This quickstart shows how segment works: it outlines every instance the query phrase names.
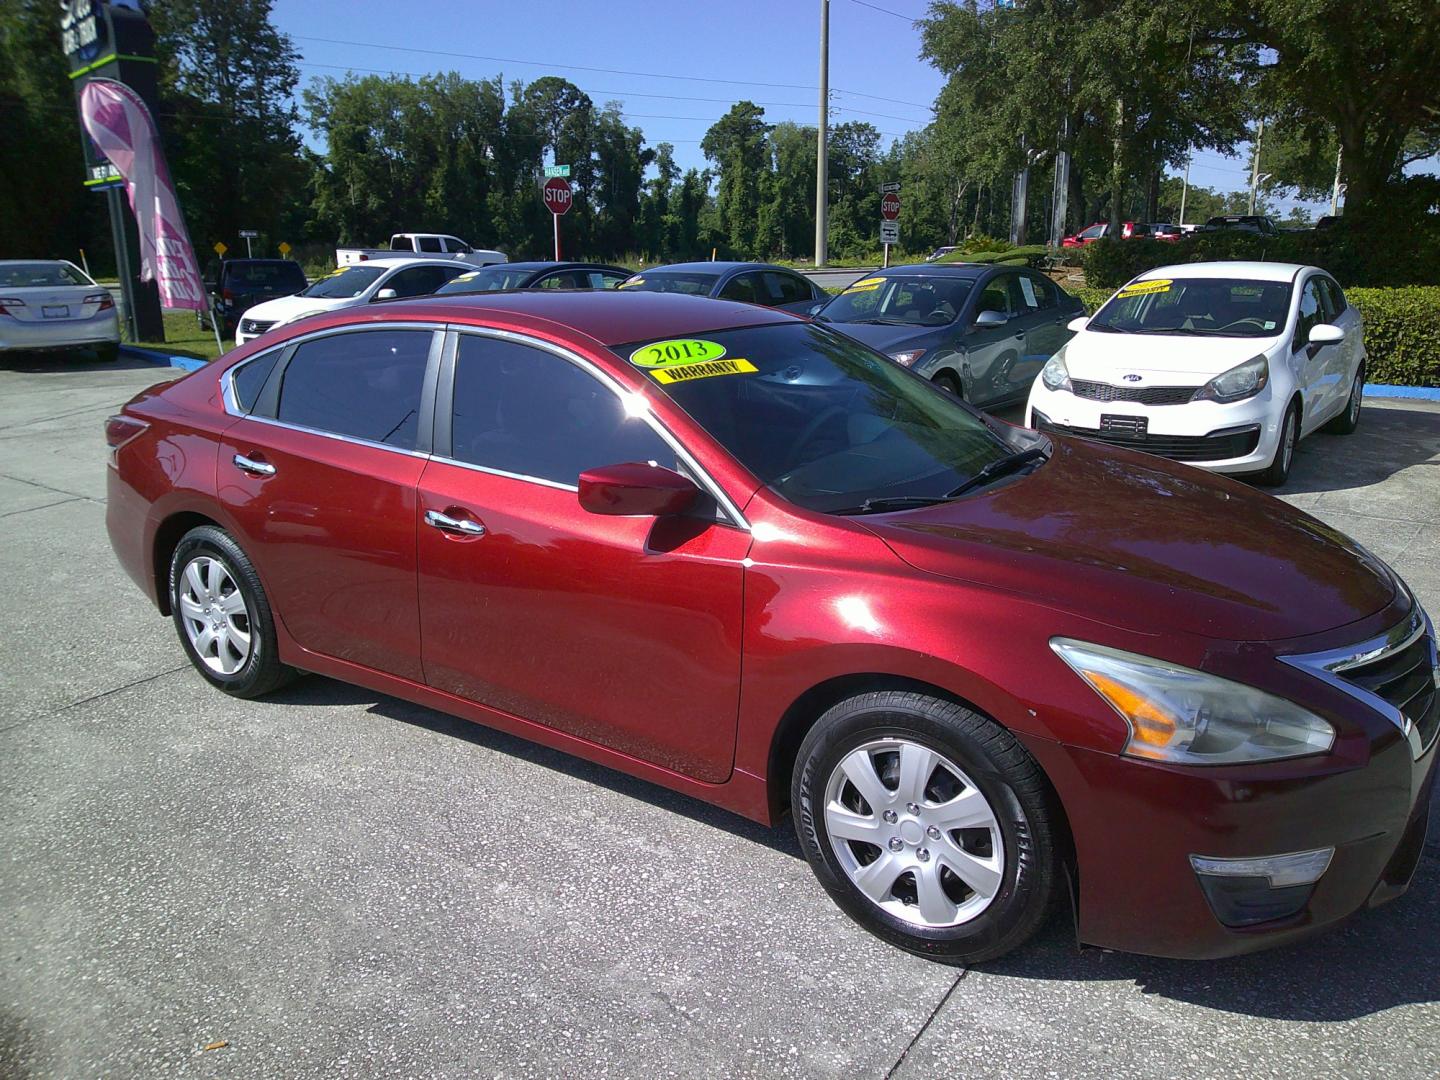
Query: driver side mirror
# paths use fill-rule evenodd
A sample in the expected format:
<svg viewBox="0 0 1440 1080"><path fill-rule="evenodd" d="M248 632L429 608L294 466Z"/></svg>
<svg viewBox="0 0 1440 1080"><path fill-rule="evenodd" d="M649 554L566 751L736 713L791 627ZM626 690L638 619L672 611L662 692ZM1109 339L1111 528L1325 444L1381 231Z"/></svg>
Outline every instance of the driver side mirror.
<svg viewBox="0 0 1440 1080"><path fill-rule="evenodd" d="M976 317L973 324L975 328L983 328L1003 326L1007 324L1009 320L1008 316L1000 311L987 310L979 313Z"/></svg>
<svg viewBox="0 0 1440 1080"><path fill-rule="evenodd" d="M1332 324L1321 323L1313 326L1308 334L1308 343L1315 345L1326 345L1341 342L1344 338L1344 331L1339 327Z"/></svg>
<svg viewBox="0 0 1440 1080"><path fill-rule="evenodd" d="M1089 316L1080 316L1067 323L1067 329L1072 332L1077 333L1084 330L1088 326Z"/></svg>
<svg viewBox="0 0 1440 1080"><path fill-rule="evenodd" d="M578 482L578 499L582 508L591 513L614 516L642 516L661 517L683 514L695 505L701 493L699 488L688 478L670 469L633 462L590 469L580 474Z"/></svg>
<svg viewBox="0 0 1440 1080"><path fill-rule="evenodd" d="M376 301L391 300L398 297L398 292L393 288L387 287L378 290L373 299Z"/></svg>

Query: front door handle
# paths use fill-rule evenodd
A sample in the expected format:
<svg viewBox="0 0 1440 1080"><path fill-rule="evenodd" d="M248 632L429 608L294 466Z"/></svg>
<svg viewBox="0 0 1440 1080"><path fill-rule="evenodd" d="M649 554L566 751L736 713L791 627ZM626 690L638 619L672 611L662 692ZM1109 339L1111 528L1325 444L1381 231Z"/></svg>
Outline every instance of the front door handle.
<svg viewBox="0 0 1440 1080"><path fill-rule="evenodd" d="M426 524L445 532L474 537L483 536L486 531L484 525L468 518L456 518L435 510L428 510L425 515Z"/></svg>
<svg viewBox="0 0 1440 1080"><path fill-rule="evenodd" d="M275 466L261 460L257 460L237 453L233 458L233 464L242 471L252 475L263 477L273 476L276 472Z"/></svg>

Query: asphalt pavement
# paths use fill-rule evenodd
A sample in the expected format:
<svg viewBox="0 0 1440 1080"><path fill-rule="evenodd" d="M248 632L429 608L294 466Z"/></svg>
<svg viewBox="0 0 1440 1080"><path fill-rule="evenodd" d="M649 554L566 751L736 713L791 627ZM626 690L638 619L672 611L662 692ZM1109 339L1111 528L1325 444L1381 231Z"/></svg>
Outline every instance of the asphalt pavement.
<svg viewBox="0 0 1440 1080"><path fill-rule="evenodd" d="M211 689L185 663L171 624L151 610L111 555L104 532L104 418L137 390L178 373L126 360L109 366L48 359L0 364L0 1077L751 1076L939 1077L1434 1076L1440 1071L1440 833L1434 832L1410 894L1321 938L1283 950L1217 963L1178 963L1077 948L1066 924L1053 922L1032 948L977 970L957 971L889 949L845 919L813 881L787 824L768 830L650 785L404 702L313 676L262 702L236 702ZM1283 497L1364 542L1403 573L1432 610L1440 610L1440 406L1370 401L1354 437L1317 436L1302 445Z"/></svg>

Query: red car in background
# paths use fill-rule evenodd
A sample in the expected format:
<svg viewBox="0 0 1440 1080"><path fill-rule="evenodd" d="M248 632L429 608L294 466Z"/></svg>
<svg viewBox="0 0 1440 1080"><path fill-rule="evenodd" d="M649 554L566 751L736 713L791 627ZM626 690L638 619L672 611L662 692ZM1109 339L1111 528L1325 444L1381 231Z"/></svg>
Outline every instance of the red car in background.
<svg viewBox="0 0 1440 1080"><path fill-rule="evenodd" d="M1420 858L1436 755L1436 638L1428 617L1391 569L1323 523L1242 485L1149 455L1001 424L826 325L745 304L666 294L529 292L401 301L330 313L281 328L186 377L144 392L108 421L108 534L126 571L176 627L181 646L202 677L232 696L256 697L309 670L522 735L771 824L788 810L817 879L854 920L903 949L950 963L983 961L1023 944L1072 889L1081 941L1176 957L1220 957L1293 940L1403 892Z"/></svg>
<svg viewBox="0 0 1440 1080"><path fill-rule="evenodd" d="M1113 235L1109 223L1102 222L1093 224L1075 234L1062 239L1062 247L1069 248L1082 247L1103 237ZM1149 224L1132 221L1122 223L1119 238L1124 239L1147 237L1152 235L1152 228Z"/></svg>

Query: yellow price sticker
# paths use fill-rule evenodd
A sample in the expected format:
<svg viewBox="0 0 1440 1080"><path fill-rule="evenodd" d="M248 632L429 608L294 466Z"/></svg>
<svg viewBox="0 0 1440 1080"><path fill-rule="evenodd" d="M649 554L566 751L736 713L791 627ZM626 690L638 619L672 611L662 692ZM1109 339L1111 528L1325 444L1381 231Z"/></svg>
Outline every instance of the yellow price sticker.
<svg viewBox="0 0 1440 1080"><path fill-rule="evenodd" d="M880 277L872 277L855 282L843 291L847 293L872 291L878 288L887 279Z"/></svg>
<svg viewBox="0 0 1440 1080"><path fill-rule="evenodd" d="M644 284L644 278L636 277L623 281L617 287L621 289L637 286Z"/></svg>
<svg viewBox="0 0 1440 1080"><path fill-rule="evenodd" d="M1174 282L1169 279L1155 279L1135 282L1122 288L1117 295L1122 298L1168 292Z"/></svg>
<svg viewBox="0 0 1440 1080"><path fill-rule="evenodd" d="M650 374L661 384L670 384L717 376L755 373L759 370L746 359L734 358L682 365L670 368L651 369Z"/></svg>

